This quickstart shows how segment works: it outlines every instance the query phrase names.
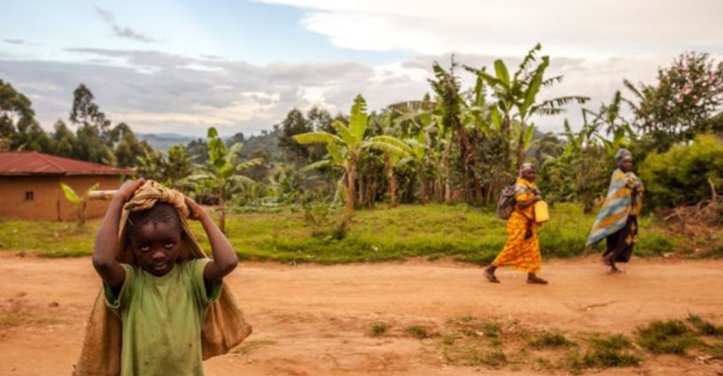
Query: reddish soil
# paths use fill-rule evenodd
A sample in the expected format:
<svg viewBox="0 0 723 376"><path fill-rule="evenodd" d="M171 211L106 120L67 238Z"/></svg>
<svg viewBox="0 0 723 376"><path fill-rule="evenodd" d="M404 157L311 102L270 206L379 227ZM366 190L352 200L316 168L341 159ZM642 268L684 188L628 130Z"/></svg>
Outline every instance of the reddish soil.
<svg viewBox="0 0 723 376"><path fill-rule="evenodd" d="M498 271L502 284L489 284L482 276L480 267L446 261L326 266L308 265L294 266L269 263L244 263L226 280L239 299L254 330L239 351L205 361L206 375L481 375L565 374L565 371L537 371L532 364L506 365L500 371L480 366L471 367L449 364L442 355L438 338L420 340L404 333L404 328L414 325L430 328L442 328L448 320L471 316L507 322L513 320L533 328L557 329L566 333L586 331L632 335L637 326L664 319L685 319L691 312L717 324L723 323L723 260L692 261L671 259L633 260L620 275L608 275L596 257L571 260L553 260L544 264L542 276L550 280L548 286L527 285L522 274L505 270ZM85 320L99 288L99 281L90 264L90 259L43 259L28 255L20 258L16 251L3 251L0 257L0 375L70 375L80 350ZM590 372L604 375L723 375L723 361L708 357L647 355L640 367ZM368 335L372 325L380 322L389 324L389 333L379 337Z"/></svg>

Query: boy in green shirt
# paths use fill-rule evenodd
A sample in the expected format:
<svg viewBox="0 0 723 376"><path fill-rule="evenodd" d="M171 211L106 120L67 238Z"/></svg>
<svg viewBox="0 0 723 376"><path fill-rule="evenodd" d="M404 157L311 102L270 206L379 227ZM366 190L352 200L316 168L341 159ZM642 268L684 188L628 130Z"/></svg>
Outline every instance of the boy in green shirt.
<svg viewBox="0 0 723 376"><path fill-rule="evenodd" d="M205 211L191 199L178 192L161 187L156 183L139 179L125 183L113 197L97 235L93 257L93 265L103 281L106 305L122 320L120 362L120 375L203 375L202 330L208 308L221 295L222 279L236 268L238 261L230 243ZM183 212L184 217L201 221L212 248L213 258L192 258L180 254L189 235L178 212ZM130 249L128 263L117 261L123 244ZM121 224L124 204L128 212L126 222ZM119 242L120 228L125 229ZM139 197L145 194L150 198ZM132 197L134 202L127 203Z"/></svg>

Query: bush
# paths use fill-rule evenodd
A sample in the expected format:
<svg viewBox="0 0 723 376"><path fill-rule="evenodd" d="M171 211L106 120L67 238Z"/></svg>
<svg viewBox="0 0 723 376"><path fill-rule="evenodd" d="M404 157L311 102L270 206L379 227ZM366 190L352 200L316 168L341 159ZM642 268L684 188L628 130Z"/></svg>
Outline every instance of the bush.
<svg viewBox="0 0 723 376"><path fill-rule="evenodd" d="M711 197L710 179L719 190L723 185L723 140L714 135L699 135L691 145L676 145L666 152L661 154L655 153L649 154L640 167L640 175L646 186L645 206L670 206L695 204Z"/></svg>

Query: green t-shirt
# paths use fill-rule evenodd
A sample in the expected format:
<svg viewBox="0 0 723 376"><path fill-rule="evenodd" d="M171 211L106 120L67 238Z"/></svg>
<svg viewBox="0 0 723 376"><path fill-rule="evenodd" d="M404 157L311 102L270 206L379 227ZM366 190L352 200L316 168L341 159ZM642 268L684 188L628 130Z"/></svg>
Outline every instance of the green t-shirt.
<svg viewBox="0 0 723 376"><path fill-rule="evenodd" d="M110 287L105 287L106 304L122 321L121 376L180 375L194 376L203 375L201 339L201 332L206 311L210 304L217 300L221 291L221 282L214 283L210 291L206 291L203 275L204 268L209 259L195 259L175 265L166 275L158 277L144 271L140 267L127 264L121 264L125 271L125 279L117 298Z"/></svg>

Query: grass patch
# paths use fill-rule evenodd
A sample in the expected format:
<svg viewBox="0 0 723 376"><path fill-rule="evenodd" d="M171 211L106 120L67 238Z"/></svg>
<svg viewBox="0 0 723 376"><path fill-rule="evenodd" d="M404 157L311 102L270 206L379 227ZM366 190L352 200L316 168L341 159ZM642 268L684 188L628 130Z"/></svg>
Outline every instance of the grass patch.
<svg viewBox="0 0 723 376"><path fill-rule="evenodd" d="M687 327L683 321L679 320L668 320L666 321L655 321L645 326L638 328L637 334L638 336L638 343L647 350L655 354L666 354L664 353L684 355L688 348L698 343L698 341L691 329Z"/></svg>
<svg viewBox="0 0 723 376"><path fill-rule="evenodd" d="M706 320L697 315L689 314L687 321L692 327L696 329L699 334L709 336L718 336L723 335L723 327L717 326Z"/></svg>
<svg viewBox="0 0 723 376"><path fill-rule="evenodd" d="M369 331L369 335L373 337L378 337L383 335L386 334L389 328L389 325L385 323L373 323L370 327Z"/></svg>
<svg viewBox="0 0 723 376"><path fill-rule="evenodd" d="M490 263L506 241L506 223L496 217L491 208L475 208L464 205L429 204L425 205L404 205L393 209L383 208L356 211L350 225L343 230L343 235L319 229L329 225L325 222L337 223L344 213L340 210L321 213L320 218L310 220L307 213L291 207L277 207L274 211L258 212L232 211L227 220L227 236L241 260L270 260L286 263L307 263L330 264L402 260L414 257L424 257L430 260L445 258L477 264ZM73 257L91 254L96 233L102 220L96 219L79 228L74 222L55 222L5 221L0 228L0 250L18 250L33 251L48 257ZM544 257L574 257L582 254L595 214L584 215L580 206L573 204L557 204L551 211L551 220L539 230L541 250ZM685 239L656 230L656 221L651 217L641 219L640 242L636 249L636 255L656 255L672 252L678 243L683 244ZM209 250L209 244L199 223L193 220L190 225L205 250Z"/></svg>
<svg viewBox="0 0 723 376"><path fill-rule="evenodd" d="M8 312L0 315L0 325L7 326L18 326L27 323L31 322L31 316L25 313L19 312Z"/></svg>
<svg viewBox="0 0 723 376"><path fill-rule="evenodd" d="M564 332L554 329L541 331L522 325L515 321L500 323L496 321L467 316L447 321L443 327L438 329L441 334L438 344L445 360L452 364L467 366L485 366L491 368L506 368L512 370L526 370L525 363L536 372L559 371L571 374L581 374L591 369L600 370L611 368L637 367L642 363L645 355L667 353L684 354L686 349L693 346L699 351L715 359L723 359L723 342L716 333L719 327L695 315L690 315L686 320L691 326L686 325L683 320L653 321L639 328L634 338L619 334L575 332Z"/></svg>
<svg viewBox="0 0 723 376"><path fill-rule="evenodd" d="M406 328L405 328L404 332L418 339L423 339L430 338L431 336L425 328L417 325L413 325L415 326L410 326Z"/></svg>
<svg viewBox="0 0 723 376"><path fill-rule="evenodd" d="M602 368L625 367L637 366L641 363L641 358L632 352L632 343L624 335L616 335L601 337L594 337L590 339L592 345L581 359L586 368Z"/></svg>
<svg viewBox="0 0 723 376"><path fill-rule="evenodd" d="M48 326L61 324L63 322L59 319L52 316L45 316L37 317L28 312L20 311L12 311L0 313L0 326L19 326L29 324L36 324Z"/></svg>
<svg viewBox="0 0 723 376"><path fill-rule="evenodd" d="M249 340L251 341L246 341L241 345L236 348L231 352L242 355L246 355L262 347L270 345L276 344L276 341L268 340Z"/></svg>
<svg viewBox="0 0 723 376"><path fill-rule="evenodd" d="M529 338L527 342L531 347L536 349L549 348L554 348L574 346L575 343L567 339L562 333L558 332L544 332L532 338Z"/></svg>

